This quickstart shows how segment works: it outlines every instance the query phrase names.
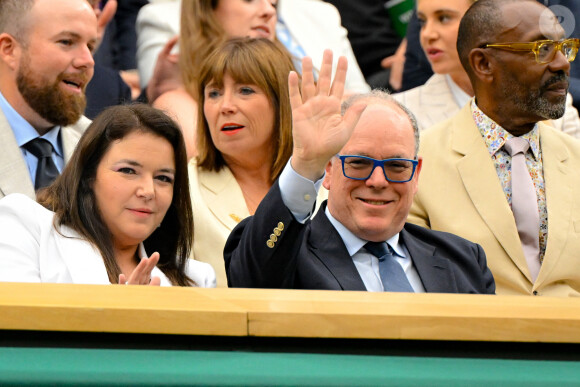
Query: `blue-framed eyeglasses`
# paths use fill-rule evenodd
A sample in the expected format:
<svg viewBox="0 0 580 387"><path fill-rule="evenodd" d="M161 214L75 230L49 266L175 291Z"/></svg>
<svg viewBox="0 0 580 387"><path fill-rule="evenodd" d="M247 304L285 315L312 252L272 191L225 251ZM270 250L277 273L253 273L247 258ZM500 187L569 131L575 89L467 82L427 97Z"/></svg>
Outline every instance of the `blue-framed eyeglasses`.
<svg viewBox="0 0 580 387"><path fill-rule="evenodd" d="M417 160L398 158L379 160L364 156L354 155L336 155L341 160L342 164L343 175L348 178L356 180L366 180L371 176L375 168L380 167L383 171L386 180L390 182L399 183L403 183L412 180L418 163Z"/></svg>

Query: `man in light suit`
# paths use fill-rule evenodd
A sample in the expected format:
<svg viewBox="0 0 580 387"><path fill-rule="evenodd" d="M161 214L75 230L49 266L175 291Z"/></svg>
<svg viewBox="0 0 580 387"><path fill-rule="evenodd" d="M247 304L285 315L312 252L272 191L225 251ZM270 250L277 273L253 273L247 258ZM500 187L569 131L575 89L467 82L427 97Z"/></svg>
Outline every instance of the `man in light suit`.
<svg viewBox="0 0 580 387"><path fill-rule="evenodd" d="M580 162L580 142L540 122L560 117L564 111L568 86L569 57L555 46L538 52L539 58L531 49L514 51L509 44L515 42L533 42L546 39L558 41L564 38L563 31L545 6L530 0L479 0L467 11L460 24L457 48L463 65L470 77L476 97L451 119L423 132L419 154L423 157L424 163L419 189L410 212L409 221L436 230L451 232L481 244L486 252L499 294L526 294L558 296L580 295L580 269L578 265L580 246L580 180L576 177ZM528 212L539 217L537 231L528 233L538 242L537 255L525 254L519 230L525 223L516 224L513 208L512 170L513 160L503 145L515 137L527 140L531 150L525 154L525 167L531 179L530 192L536 195L538 209Z"/></svg>
<svg viewBox="0 0 580 387"><path fill-rule="evenodd" d="M59 172L71 155L78 140L90 121L81 115L86 104L84 91L93 74L92 52L97 40L97 21L94 11L86 0L0 0L0 141L2 148L0 155L0 198L10 193L22 193L34 198L38 158L25 148L27 143L40 137L52 145L52 161Z"/></svg>
<svg viewBox="0 0 580 387"><path fill-rule="evenodd" d="M344 117L340 113L340 102L346 68L346 58L340 58L334 84L330 87L332 55L326 52L318 84L314 86L311 61L303 61L304 72L301 98L296 73L290 76L290 95L292 104L294 148L291 160L254 215L245 219L234 229L227 242L224 253L229 286L236 287L462 293L494 293L494 283L482 247L453 235L429 230L404 223L417 188L422 161L416 158L418 135L417 125L411 113L386 94L378 91L352 97L343 105ZM322 183L329 191L328 199L310 222L317 190ZM382 253L372 251L377 244L384 248ZM391 267L384 266L390 259Z"/></svg>

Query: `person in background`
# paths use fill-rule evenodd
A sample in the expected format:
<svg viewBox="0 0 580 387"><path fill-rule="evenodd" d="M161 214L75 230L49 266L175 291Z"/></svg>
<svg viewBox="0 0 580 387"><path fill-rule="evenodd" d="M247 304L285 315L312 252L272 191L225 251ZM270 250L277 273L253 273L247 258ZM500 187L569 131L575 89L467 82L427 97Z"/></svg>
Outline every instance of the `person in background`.
<svg viewBox="0 0 580 387"><path fill-rule="evenodd" d="M285 50L268 39L233 39L218 47L202 64L197 92L199 120L197 130L199 155L190 161L189 172L195 223L200 226L195 228L193 255L195 259L211 263L217 273L218 286L226 287L226 278L223 260L223 247L231 231L241 220L254 213L259 204L277 178L289 159L292 149L291 125L292 121L286 76L294 69L292 60Z"/></svg>
<svg viewBox="0 0 580 387"><path fill-rule="evenodd" d="M407 36L408 45L405 52L402 87L399 91L405 91L423 85L433 74L430 64L421 48L419 36L420 32L420 23L415 12L408 23ZM565 37L580 37L580 20L578 20L580 13L580 2L576 0L536 0L558 14L556 16L568 27L565 33ZM571 63L569 92L573 99L573 104L576 109L580 111L580 61L576 61Z"/></svg>
<svg viewBox="0 0 580 387"><path fill-rule="evenodd" d="M475 98L450 119L422 132L419 154L425 160L419 188L409 215L409 221L418 225L456 234L480 244L486 252L490 269L495 277L498 294L562 296L580 295L580 271L577 264L580 241L578 230L580 181L577 177L577 167L580 163L580 142L541 122L563 116L566 105L570 64L578 50L579 40L566 38L564 32L549 9L534 0L479 0L468 9L460 23L457 46L462 65L469 75Z"/></svg>
<svg viewBox="0 0 580 387"><path fill-rule="evenodd" d="M229 287L236 287L415 292L471 293L493 294L495 289L493 277L486 264L485 254L480 246L451 234L431 231L405 222L417 187L423 161L417 155L419 135L415 120L410 112L383 92L377 91L367 94L353 96L340 107L347 65L345 57L339 58L335 81L331 84L332 53L327 51L316 85L312 73L312 63L306 59L302 62L304 71L301 88L296 74L292 73L288 79L292 109L294 146L291 160L258 208L255 215L242 221L233 231L226 244L224 255ZM323 203L317 215L311 220L317 190L321 184L328 189L328 201Z"/></svg>
<svg viewBox="0 0 580 387"><path fill-rule="evenodd" d="M94 53L95 62L93 80L87 85L86 92L87 104L84 113L88 118L92 119L107 107L126 103L130 103L133 98L130 87L121 76L119 70L115 69L109 61L105 61L108 57L110 47L105 36L111 36L108 33L112 27L110 23L117 16L118 5L116 0L108 0L103 8L100 0L88 0L92 7L97 17L98 27L98 39ZM121 6L127 6L126 0Z"/></svg>
<svg viewBox="0 0 580 387"><path fill-rule="evenodd" d="M407 15L397 15L388 9L389 1L365 0L360 1L342 0L324 0L334 5L340 13L342 25L348 30L348 38L352 46L358 64L367 82L371 88L380 88L392 91L400 88L399 79L402 75L404 62L405 44L401 46L405 33L400 34L395 25L397 16L403 17ZM404 3L397 0L398 4Z"/></svg>
<svg viewBox="0 0 580 387"><path fill-rule="evenodd" d="M142 86L146 85L156 60L156 54L175 33L179 32L180 70L183 86L162 95L152 103L156 106L169 112L177 119L184 131L189 157L196 155L194 129L196 125L194 91L197 86L196 79L200 64L218 44L232 37L265 37L282 45L297 60L307 54L321 58L323 49L330 47L339 52L343 52L356 63L344 29L340 24L339 14L333 6L319 0L288 0L277 3L265 0L254 1L232 0L195 0L183 2L179 1L149 5L143 8L137 21L138 35L138 62L142 79ZM347 87L352 93L370 90L359 69L353 66Z"/></svg>
<svg viewBox="0 0 580 387"><path fill-rule="evenodd" d="M195 285L205 287L215 286L215 274L210 265L188 259L193 235L193 218L189 196L187 165L183 138L177 125L163 113L145 104L110 107L97 117L81 138L67 166L54 183L39 192L39 203L21 194L10 194L0 201L0 281L25 282L97 284Z"/></svg>
<svg viewBox="0 0 580 387"><path fill-rule="evenodd" d="M163 94L153 102L153 106L160 108L175 117L183 131L189 158L194 157L197 153L195 129L197 125L197 110L196 92L201 64L219 44L230 38L246 36L256 38L265 38L275 42L276 8L270 1L262 0L251 2L245 2L241 0L222 0L215 2L208 0L193 0L181 2L181 26L179 44L180 51L179 60L179 67L181 75L182 87L167 92Z"/></svg>
<svg viewBox="0 0 580 387"><path fill-rule="evenodd" d="M415 115L422 130L426 129L454 115L473 97L473 90L469 76L461 64L457 51L457 33L462 16L476 0L417 0L417 11L421 27L420 35L421 45L428 59L435 74L423 85L402 93L395 94L393 97L410 109ZM568 96L565 115L558 119L550 121L552 126L576 138L580 138L580 118L577 111L572 105L572 98Z"/></svg>
<svg viewBox="0 0 580 387"><path fill-rule="evenodd" d="M0 0L0 140L2 147L0 154L0 198L11 193L22 193L34 199L36 190L50 184L58 175L70 157L79 138L90 122L83 114L86 104L85 90L93 74L94 63L92 53L97 41L97 21L93 10L86 0Z"/></svg>

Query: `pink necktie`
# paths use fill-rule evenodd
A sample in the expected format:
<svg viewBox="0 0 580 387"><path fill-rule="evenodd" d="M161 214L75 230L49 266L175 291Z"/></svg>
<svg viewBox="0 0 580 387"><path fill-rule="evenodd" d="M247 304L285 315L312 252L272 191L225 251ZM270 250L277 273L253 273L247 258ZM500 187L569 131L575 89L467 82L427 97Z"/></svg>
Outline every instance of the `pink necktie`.
<svg viewBox="0 0 580 387"><path fill-rule="evenodd" d="M536 192L532 179L527 168L525 154L529 148L529 141L520 137L513 137L508 140L505 145L506 150L512 156L511 174L512 194L512 209L526 260L533 281L535 282L540 269L539 248L539 231L540 223Z"/></svg>

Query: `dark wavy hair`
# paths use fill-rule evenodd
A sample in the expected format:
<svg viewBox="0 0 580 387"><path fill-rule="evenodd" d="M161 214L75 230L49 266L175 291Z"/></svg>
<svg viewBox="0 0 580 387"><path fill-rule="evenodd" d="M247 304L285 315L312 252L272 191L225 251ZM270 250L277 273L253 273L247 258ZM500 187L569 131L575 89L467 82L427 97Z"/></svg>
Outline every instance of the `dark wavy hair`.
<svg viewBox="0 0 580 387"><path fill-rule="evenodd" d="M182 134L177 124L165 114L159 110L143 104L136 104L110 107L97 116L81 138L71 158L61 174L52 185L38 193L38 202L56 213L54 226L66 226L71 228L96 247L102 255L110 282L117 283L121 271L114 256L112 235L103 220L92 188L98 166L113 142L119 140L136 131L153 134L167 140L173 147L176 168L172 202L161 224L144 242L147 251L160 253L159 268L174 285L186 286L195 284L185 273L185 268L190 252L193 240L193 216L190 198L186 151Z"/></svg>

